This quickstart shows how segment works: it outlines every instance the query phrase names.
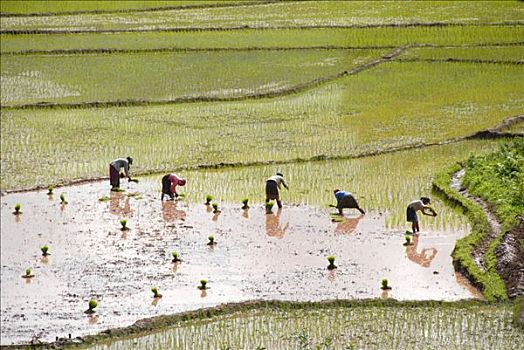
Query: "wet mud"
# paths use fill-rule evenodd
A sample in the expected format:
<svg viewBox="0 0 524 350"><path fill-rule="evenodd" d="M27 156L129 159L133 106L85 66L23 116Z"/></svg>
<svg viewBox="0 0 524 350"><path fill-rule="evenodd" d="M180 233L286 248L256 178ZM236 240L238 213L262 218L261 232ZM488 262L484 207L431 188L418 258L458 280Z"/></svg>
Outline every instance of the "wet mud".
<svg viewBox="0 0 524 350"><path fill-rule="evenodd" d="M496 249L497 263L497 271L504 281L510 298L523 297L524 293L524 247L522 243L524 240L524 218L521 217L518 224L511 230L505 234L501 243Z"/></svg>
<svg viewBox="0 0 524 350"><path fill-rule="evenodd" d="M212 209L199 202L160 202L160 184L146 179L138 183L125 184L125 193L111 192L107 182L89 183L56 189L52 197L44 191L13 193L1 197L1 275L2 325L1 344L28 343L32 338L53 342L56 337L79 336L94 334L106 329L131 325L139 319L200 309L226 303L259 300L315 301L337 299L392 298L399 300L456 300L480 297L477 291L461 276L455 273L450 255L456 240L468 233L464 231L423 231L410 246L404 246L404 229L390 230L385 228L386 213L369 211L365 216L349 210L341 220L332 221L330 210L303 206L286 206L267 215L263 204L252 204L250 210L241 210L241 203L219 203L221 212L213 214ZM84 314L92 297L99 302L94 315ZM336 256L337 270L327 270L329 254ZM393 288L385 293L379 288L384 277ZM21 278L27 267L32 267L33 279ZM39 248L48 244L50 256L43 257ZM173 263L171 253L176 250L183 262ZM151 288L156 286L163 297L154 299ZM21 203L21 215L12 215L16 203ZM198 290L201 279L206 279L209 289ZM121 231L121 218L126 218L129 230ZM207 246L209 235L215 236L216 246ZM60 193L65 193L68 204L60 204Z"/></svg>

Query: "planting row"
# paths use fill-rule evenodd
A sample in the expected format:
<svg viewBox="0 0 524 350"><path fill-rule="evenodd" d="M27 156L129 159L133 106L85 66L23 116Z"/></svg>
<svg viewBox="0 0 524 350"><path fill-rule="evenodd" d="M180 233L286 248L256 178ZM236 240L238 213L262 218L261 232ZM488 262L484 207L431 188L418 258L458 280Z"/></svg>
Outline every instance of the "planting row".
<svg viewBox="0 0 524 350"><path fill-rule="evenodd" d="M181 318L177 326L148 335L94 345L89 349L106 350L123 350L139 347L143 349L172 348L181 349L206 348L221 349L331 349L335 348L356 349L364 348L383 349L427 349L442 348L465 349L477 348L488 349L511 349L517 344L524 342L524 334L511 323L512 313L511 304L490 305L473 303L432 305L418 304L381 304L377 302L349 305L345 307L314 304L303 306L271 306L247 307L248 311L238 311L231 314L221 314L211 317L205 315ZM96 341L96 337L92 337L89 341Z"/></svg>
<svg viewBox="0 0 524 350"><path fill-rule="evenodd" d="M1 30L84 30L88 31L99 30L127 30L160 29L172 27L183 28L194 27L201 28L240 27L244 26L267 27L283 26L288 27L368 25L425 23L437 22L473 24L509 21L521 20L520 6L514 2L490 2L486 3L445 1L428 4L416 2L412 4L391 2L341 2L337 1L301 2L286 1L256 6L247 6L220 8L205 8L129 13L106 13L87 15L68 15L37 17L0 17Z"/></svg>

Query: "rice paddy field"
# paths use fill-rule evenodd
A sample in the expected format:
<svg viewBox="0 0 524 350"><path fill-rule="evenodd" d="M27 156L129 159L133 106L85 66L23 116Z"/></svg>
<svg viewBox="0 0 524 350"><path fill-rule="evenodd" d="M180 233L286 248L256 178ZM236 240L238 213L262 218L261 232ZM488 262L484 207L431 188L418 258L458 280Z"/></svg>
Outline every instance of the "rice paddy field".
<svg viewBox="0 0 524 350"><path fill-rule="evenodd" d="M418 291L412 299L451 300L481 298L480 292L458 285L450 256L454 241L469 233L470 225L463 211L431 193L434 176L471 155L487 154L499 148L499 139L477 137L487 130L499 130L502 136L524 137L524 6L518 1L218 1L5 1L0 2L0 169L2 224L2 285L21 293L2 292L2 345L25 344L36 339L52 341L69 333L80 337L110 328L129 326L141 318L255 299L309 300L306 292L266 293L263 286L292 280L300 291L313 283L311 300L320 301L325 281L309 269L305 250L325 259L328 250L364 243L364 237L381 246L400 239L410 226L405 220L405 205L423 195L431 195L438 217L422 219L421 226L430 241L422 241L423 252L440 251L436 261L424 266L403 246L391 250L406 259L380 258L362 261L340 250L336 255L365 272L367 264L375 279L393 269L396 281L421 278L421 285L432 290L425 299ZM453 348L511 349L524 340L511 321L511 303L451 302L444 307L427 304L383 306L356 302L349 307L300 304L291 308L268 308L266 304L222 315L182 321L158 332L94 346L98 349L165 348L198 349L430 349ZM137 278L136 284L122 284L119 300L106 289L118 287L111 274L105 275L107 286L89 287L89 279L75 287L71 273L92 275L102 262L120 267L116 252L124 246L126 254L146 244L152 256L181 244L192 259L203 258L191 249L199 236L227 232L223 237L235 243L217 261L227 263L254 254L252 243L284 252L282 263L300 261L290 275L272 276L268 269L256 288L240 287L237 293L213 267L214 286L207 299L190 297L184 306L175 295L200 277L174 270L152 273L136 263L124 271ZM263 210L265 179L280 170L291 188L282 192L285 214L252 215L250 225L231 214L242 199L248 198L254 210ZM131 176L140 176L140 185L125 184L123 198L132 210L114 208L106 171L111 159L132 156ZM159 214L160 177L172 171L189 180L174 221ZM97 258L96 251L79 251L78 260L64 255L68 240L81 238L97 247L120 218L127 218L133 227L129 237L120 237ZM363 273L344 273L325 299L380 298ZM351 191L368 214L365 220L350 215L332 223L328 205L335 203L333 188ZM102 304L99 321L69 312L63 305L74 303L76 309L95 296ZM136 289L158 282L169 297L153 308ZM31 243L57 242L56 266L42 264ZM58 313L47 313L34 303L34 289L43 287L41 278L50 278L48 301ZM208 221L198 209L209 193L226 214ZM74 199L70 209L54 210L57 198L47 198L41 190L50 186ZM33 284L20 282L20 274L31 264L38 271ZM389 297L411 301L408 285L401 285ZM11 212L16 202L31 213L14 218ZM149 235L170 229L163 242ZM244 229L236 241L230 234L237 226ZM80 269L82 259L93 262L89 271ZM205 271L206 257L193 273ZM290 234L284 234L285 221L291 222ZM312 233L327 234L322 243ZM107 209L97 199L108 197ZM235 281L234 269L224 274ZM76 229L74 221L91 229ZM308 220L299 220L301 209ZM68 260L74 268L63 268Z"/></svg>

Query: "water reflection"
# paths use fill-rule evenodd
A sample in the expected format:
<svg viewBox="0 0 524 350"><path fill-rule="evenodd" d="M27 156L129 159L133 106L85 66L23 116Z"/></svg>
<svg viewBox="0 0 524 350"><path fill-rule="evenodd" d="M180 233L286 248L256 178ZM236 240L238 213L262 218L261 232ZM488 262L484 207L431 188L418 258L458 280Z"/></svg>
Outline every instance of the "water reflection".
<svg viewBox="0 0 524 350"><path fill-rule="evenodd" d="M182 210L177 209L177 206L178 202L176 201L162 201L162 214L164 221L169 222L173 222L177 220L185 220L186 216L186 212Z"/></svg>
<svg viewBox="0 0 524 350"><path fill-rule="evenodd" d="M282 208L279 208L276 213L266 214L266 232L268 236L279 238L283 238L284 235L289 226L289 221L283 227L280 222L280 217L282 212Z"/></svg>
<svg viewBox="0 0 524 350"><path fill-rule="evenodd" d="M406 252L408 259L426 268L430 266L438 251L434 248L427 248L423 249L420 253L417 252L417 248L419 241L419 235L413 235L412 240L412 245L406 246Z"/></svg>
<svg viewBox="0 0 524 350"><path fill-rule="evenodd" d="M338 234L349 234L353 232L356 228L358 224L358 222L365 216L362 214L357 217L347 218L349 217L341 216L342 221L338 222L338 223L335 229L335 233Z"/></svg>
<svg viewBox="0 0 524 350"><path fill-rule="evenodd" d="M126 196L121 192L110 191L110 196L109 209L112 214L125 217L125 216L129 216L132 212L130 205L130 198ZM122 199L124 199L122 204Z"/></svg>

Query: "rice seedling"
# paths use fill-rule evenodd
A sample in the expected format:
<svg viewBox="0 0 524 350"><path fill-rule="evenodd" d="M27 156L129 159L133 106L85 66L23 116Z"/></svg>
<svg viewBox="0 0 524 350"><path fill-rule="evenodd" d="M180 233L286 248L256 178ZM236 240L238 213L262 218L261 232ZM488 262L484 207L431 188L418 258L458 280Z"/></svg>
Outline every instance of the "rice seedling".
<svg viewBox="0 0 524 350"><path fill-rule="evenodd" d="M335 260L335 256L328 256L327 259L329 263L330 264L326 267L330 270L335 269L338 267L334 264Z"/></svg>
<svg viewBox="0 0 524 350"><path fill-rule="evenodd" d="M209 235L211 236L208 236L208 241L207 245L209 246L213 246L217 244L215 240L215 237L213 235Z"/></svg>
<svg viewBox="0 0 524 350"><path fill-rule="evenodd" d="M381 289L386 290L388 290L393 289L389 286L388 282L389 283L387 279L382 279L381 284Z"/></svg>
<svg viewBox="0 0 524 350"><path fill-rule="evenodd" d="M60 196L60 201L62 205L68 204L68 202L67 201L64 193L63 192Z"/></svg>
<svg viewBox="0 0 524 350"><path fill-rule="evenodd" d="M213 203L212 204L213 212L214 214L222 212L221 211L220 209L219 211L218 205L219 204L215 202Z"/></svg>
<svg viewBox="0 0 524 350"><path fill-rule="evenodd" d="M153 294L153 298L158 299L156 298L161 298L162 296L163 295L158 292L158 287L153 287L152 286L151 291Z"/></svg>
<svg viewBox="0 0 524 350"><path fill-rule="evenodd" d="M407 234L405 236L404 234L405 241L403 245L406 246L408 246L413 245L412 240L412 236Z"/></svg>
<svg viewBox="0 0 524 350"><path fill-rule="evenodd" d="M207 287L207 280L203 279L200 280L200 285L198 287L199 289L204 290L208 289L210 287Z"/></svg>
<svg viewBox="0 0 524 350"><path fill-rule="evenodd" d="M121 231L126 231L130 229L127 226L127 220L125 219L120 219L121 229Z"/></svg>
<svg viewBox="0 0 524 350"><path fill-rule="evenodd" d="M243 204L241 208L242 209L247 210L245 209L249 209L248 201L250 200L248 198L244 198L242 201L242 205Z"/></svg>
<svg viewBox="0 0 524 350"><path fill-rule="evenodd" d="M103 196L99 198L98 201L103 202L105 202L110 201L110 197L108 196Z"/></svg>
<svg viewBox="0 0 524 350"><path fill-rule="evenodd" d="M44 257L50 255L49 250L49 246L47 245L45 245L40 248L42 253L42 257L43 255Z"/></svg>
<svg viewBox="0 0 524 350"><path fill-rule="evenodd" d="M210 205L212 200L213 200L213 196L208 194L205 199L206 199L205 204L206 205Z"/></svg>
<svg viewBox="0 0 524 350"><path fill-rule="evenodd" d="M177 263L182 261L179 256L177 251L174 251L171 253L172 257L172 261L173 263Z"/></svg>
<svg viewBox="0 0 524 350"><path fill-rule="evenodd" d="M54 187L50 186L49 185L47 195L49 196L53 195L53 188Z"/></svg>
<svg viewBox="0 0 524 350"><path fill-rule="evenodd" d="M18 202L14 207L14 211L13 214L16 215L22 214L21 210L21 206Z"/></svg>
<svg viewBox="0 0 524 350"><path fill-rule="evenodd" d="M90 299L88 302L88 309L83 312L87 314L92 314L96 312L94 309L99 305L95 299Z"/></svg>
<svg viewBox="0 0 524 350"><path fill-rule="evenodd" d="M32 267L28 267L27 269L26 267L25 273L22 277L27 279L31 278L35 276L32 271Z"/></svg>
<svg viewBox="0 0 524 350"><path fill-rule="evenodd" d="M268 201L270 202L266 202L265 206L266 214L270 214L272 213L272 209L275 203L274 201Z"/></svg>

